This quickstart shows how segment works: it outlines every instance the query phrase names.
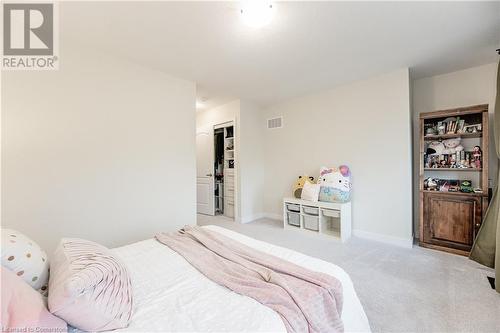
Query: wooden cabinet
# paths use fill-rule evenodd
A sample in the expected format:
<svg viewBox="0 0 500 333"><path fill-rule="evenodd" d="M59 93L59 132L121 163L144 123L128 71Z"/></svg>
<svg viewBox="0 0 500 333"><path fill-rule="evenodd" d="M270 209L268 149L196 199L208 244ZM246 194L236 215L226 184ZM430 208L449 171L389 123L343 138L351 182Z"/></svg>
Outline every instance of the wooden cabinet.
<svg viewBox="0 0 500 333"><path fill-rule="evenodd" d="M475 235L481 224L482 216L482 208L481 197L457 193L427 192L424 195L423 228L423 234L421 240L424 246L429 245L438 249L442 247L456 250L451 252L462 254L466 254L470 250L474 240Z"/></svg>
<svg viewBox="0 0 500 333"><path fill-rule="evenodd" d="M420 194L419 217L420 223L419 234L419 246L436 249L463 255L468 255L488 206L488 162L489 142L488 105L477 105L468 107L424 113L420 114L420 145L419 190ZM478 147L483 151L479 158L480 163L472 162L472 151ZM447 146L451 140L460 142L461 150L448 150ZM461 188L462 184L469 184L469 188ZM429 186L431 179L433 184ZM443 149L439 150L440 145Z"/></svg>

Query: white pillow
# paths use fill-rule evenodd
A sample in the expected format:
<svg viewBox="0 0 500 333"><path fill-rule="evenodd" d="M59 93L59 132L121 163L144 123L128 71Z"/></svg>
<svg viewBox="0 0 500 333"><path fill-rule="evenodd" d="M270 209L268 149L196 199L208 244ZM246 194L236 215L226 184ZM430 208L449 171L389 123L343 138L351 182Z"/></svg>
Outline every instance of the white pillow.
<svg viewBox="0 0 500 333"><path fill-rule="evenodd" d="M1 260L2 266L14 272L17 276L21 277L24 281L36 290L45 295L47 294L47 289L49 274L49 264L46 253L32 240L23 234L15 230L9 229L2 229L2 247Z"/></svg>
<svg viewBox="0 0 500 333"><path fill-rule="evenodd" d="M318 201L320 190L320 184L314 184L307 182L306 181L302 190L301 199L316 202Z"/></svg>

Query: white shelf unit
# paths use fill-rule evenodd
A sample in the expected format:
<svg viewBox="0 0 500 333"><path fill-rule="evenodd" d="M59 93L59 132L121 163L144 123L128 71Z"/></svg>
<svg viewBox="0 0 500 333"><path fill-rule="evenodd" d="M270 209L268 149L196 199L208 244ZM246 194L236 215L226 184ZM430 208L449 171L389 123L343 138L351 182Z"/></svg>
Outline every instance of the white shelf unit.
<svg viewBox="0 0 500 333"><path fill-rule="evenodd" d="M225 123L224 132L224 215L228 217L234 218L235 214L235 168L234 164L235 160L235 143L234 139L235 135L235 129L234 122L233 121Z"/></svg>
<svg viewBox="0 0 500 333"><path fill-rule="evenodd" d="M344 242L351 237L351 203L314 202L295 198L285 198L283 201L283 218L284 228L290 230L297 230L339 239Z"/></svg>

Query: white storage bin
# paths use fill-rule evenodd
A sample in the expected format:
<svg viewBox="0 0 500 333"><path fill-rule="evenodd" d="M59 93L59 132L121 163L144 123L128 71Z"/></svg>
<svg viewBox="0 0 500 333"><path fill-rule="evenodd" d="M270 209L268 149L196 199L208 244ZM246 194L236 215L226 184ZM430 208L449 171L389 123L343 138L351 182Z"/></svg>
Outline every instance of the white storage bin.
<svg viewBox="0 0 500 333"><path fill-rule="evenodd" d="M296 212L299 213L300 211L300 205L296 204L287 203L286 206L288 211L292 212Z"/></svg>
<svg viewBox="0 0 500 333"><path fill-rule="evenodd" d="M307 214L312 215L318 216L319 214L319 209L320 208L316 207L303 206L303 212Z"/></svg>
<svg viewBox="0 0 500 333"><path fill-rule="evenodd" d="M287 212L287 221L288 225L297 226L295 227L300 227L300 215L299 213Z"/></svg>
<svg viewBox="0 0 500 333"><path fill-rule="evenodd" d="M339 218L340 216L340 212L339 210L323 209L322 208L323 215L328 217Z"/></svg>
<svg viewBox="0 0 500 333"><path fill-rule="evenodd" d="M317 216L307 215L303 215L304 228L307 229L317 231L319 231L319 217Z"/></svg>

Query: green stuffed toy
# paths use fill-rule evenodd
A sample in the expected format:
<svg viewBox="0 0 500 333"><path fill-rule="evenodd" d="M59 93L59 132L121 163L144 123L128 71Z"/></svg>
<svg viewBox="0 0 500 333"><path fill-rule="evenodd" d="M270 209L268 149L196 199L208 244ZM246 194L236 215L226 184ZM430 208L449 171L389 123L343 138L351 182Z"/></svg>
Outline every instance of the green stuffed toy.
<svg viewBox="0 0 500 333"><path fill-rule="evenodd" d="M310 177L310 176L305 175L303 176L299 176L298 179L294 185L293 191L295 198L296 198L300 199L301 197L302 190L304 186L305 183L308 182L312 184L314 183L314 177Z"/></svg>

